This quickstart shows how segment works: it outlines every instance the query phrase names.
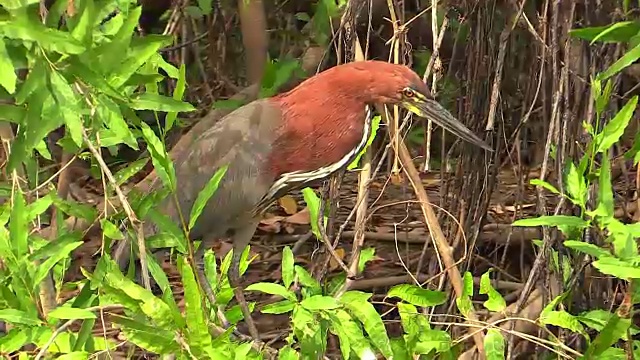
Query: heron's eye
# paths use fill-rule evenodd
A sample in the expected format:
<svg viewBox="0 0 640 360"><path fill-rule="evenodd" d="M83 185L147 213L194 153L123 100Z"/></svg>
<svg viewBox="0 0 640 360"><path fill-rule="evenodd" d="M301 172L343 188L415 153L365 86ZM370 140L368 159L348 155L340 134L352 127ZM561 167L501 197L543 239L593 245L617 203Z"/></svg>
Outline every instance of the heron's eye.
<svg viewBox="0 0 640 360"><path fill-rule="evenodd" d="M409 88L404 88L402 92L403 96L407 98L411 98L415 95L413 90Z"/></svg>

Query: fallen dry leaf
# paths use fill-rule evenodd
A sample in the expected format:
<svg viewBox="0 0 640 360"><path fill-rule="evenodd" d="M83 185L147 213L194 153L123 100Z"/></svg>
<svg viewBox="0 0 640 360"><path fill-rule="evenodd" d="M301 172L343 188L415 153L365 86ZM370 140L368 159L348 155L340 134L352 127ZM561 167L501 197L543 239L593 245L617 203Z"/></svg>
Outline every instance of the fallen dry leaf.
<svg viewBox="0 0 640 360"><path fill-rule="evenodd" d="M295 199L290 195L286 195L278 199L278 203L288 215L292 215L296 213L297 211L297 203Z"/></svg>
<svg viewBox="0 0 640 360"><path fill-rule="evenodd" d="M330 270L332 271L338 269L340 266L334 257L332 256L330 260ZM343 248L338 248L334 250L336 254L342 261L344 259L345 251Z"/></svg>
<svg viewBox="0 0 640 360"><path fill-rule="evenodd" d="M310 218L309 211L308 207L305 207L304 209L292 215L285 218L284 221L291 224L306 225L310 223Z"/></svg>

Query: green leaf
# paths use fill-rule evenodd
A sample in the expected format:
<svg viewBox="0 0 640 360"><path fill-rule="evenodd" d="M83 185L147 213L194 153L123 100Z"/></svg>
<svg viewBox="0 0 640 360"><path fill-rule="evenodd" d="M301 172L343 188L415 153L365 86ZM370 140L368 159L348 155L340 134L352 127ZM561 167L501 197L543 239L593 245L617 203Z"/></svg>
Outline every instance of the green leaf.
<svg viewBox="0 0 640 360"><path fill-rule="evenodd" d="M138 110L152 110L164 112L188 112L196 110L190 103L179 100L175 100L172 98L157 94L147 93L143 93L131 99L129 106L133 109Z"/></svg>
<svg viewBox="0 0 640 360"><path fill-rule="evenodd" d="M626 336L631 323L630 319L622 319L616 314L612 314L606 325L598 334L588 348L584 355L584 359L598 358L621 338Z"/></svg>
<svg viewBox="0 0 640 360"><path fill-rule="evenodd" d="M110 319L114 324L122 326L122 330L128 341L148 351L160 354L166 354L179 352L180 346L176 341L173 332L166 329L155 326L142 321L130 319L116 314L112 314Z"/></svg>
<svg viewBox="0 0 640 360"><path fill-rule="evenodd" d="M70 306L60 306L48 313L48 318L57 319L94 319L97 317L96 314L91 311L85 309L69 307Z"/></svg>
<svg viewBox="0 0 640 360"><path fill-rule="evenodd" d="M605 152L615 144L620 139L629 123L629 122L633 115L637 106L638 100L638 96L636 95L628 101L625 105L615 116L612 120L607 123L602 132L598 134L595 140L598 145L596 152ZM640 56L640 49L639 51L639 58Z"/></svg>
<svg viewBox="0 0 640 360"><path fill-rule="evenodd" d="M97 209L93 206L73 201L64 200L57 196L53 197L54 204L59 210L68 215L71 216L84 219L91 223L97 216Z"/></svg>
<svg viewBox="0 0 640 360"><path fill-rule="evenodd" d="M598 198L598 211L600 215L605 218L605 223L614 216L614 202L612 185L611 180L611 174L610 161L608 156L605 153L602 159L602 164L600 168Z"/></svg>
<svg viewBox="0 0 640 360"><path fill-rule="evenodd" d="M282 297L291 301L296 301L296 297L295 293L294 293L283 286L278 284L269 283L263 282L255 283L250 285L246 287L245 291L258 291L269 294L282 296Z"/></svg>
<svg viewBox="0 0 640 360"><path fill-rule="evenodd" d="M6 89L9 94L14 94L16 89L17 77L14 67L9 54L6 47L4 40L0 37L0 85Z"/></svg>
<svg viewBox="0 0 640 360"><path fill-rule="evenodd" d="M609 256L603 257L591 264L604 274L611 275L616 277L620 279L640 279L640 267L633 264L629 262L625 261Z"/></svg>
<svg viewBox="0 0 640 360"><path fill-rule="evenodd" d="M598 41L609 43L626 42L638 33L640 24L637 22L621 22L610 25L577 29L572 29L568 32L571 36L580 38L585 40L592 41L597 38ZM618 24L622 24L614 27L613 26Z"/></svg>
<svg viewBox="0 0 640 360"><path fill-rule="evenodd" d="M146 123L142 122L141 125L143 137L144 137L148 145L148 149L151 155L154 168L158 174L164 185L174 192L176 188L176 179L174 166L166 151L163 143L158 138L150 127Z"/></svg>
<svg viewBox="0 0 640 360"><path fill-rule="evenodd" d="M163 47L169 45L174 39L170 36L166 36L150 34L143 37L137 37L132 39L130 47L125 45L124 49L129 49L128 53L124 61L120 61L122 53L119 58L114 59L119 66L111 69L116 71L111 72L108 81L110 85L117 89L124 85L127 81L134 73ZM113 51L121 52L121 49L113 49ZM133 11L129 13L134 14ZM130 38L131 33L128 34Z"/></svg>
<svg viewBox="0 0 640 360"><path fill-rule="evenodd" d="M84 244L79 235L79 233L68 233L49 243L33 254L31 258L44 260L37 268L34 275L32 291L45 279L45 278L57 263L64 259L69 259L72 251Z"/></svg>
<svg viewBox="0 0 640 360"><path fill-rule="evenodd" d="M447 296L444 292L428 290L412 284L401 284L393 287L388 291L387 297L396 297L411 304L422 307L428 307L440 305L446 302Z"/></svg>
<svg viewBox="0 0 640 360"><path fill-rule="evenodd" d="M531 179L529 184L536 186L541 186L551 192L558 195L560 194L559 190L557 189L552 185L545 181L538 179Z"/></svg>
<svg viewBox="0 0 640 360"><path fill-rule="evenodd" d="M293 310L296 305L296 303L290 300L283 300L275 303L267 304L261 308L261 313L270 314L281 314L289 312Z"/></svg>
<svg viewBox="0 0 640 360"><path fill-rule="evenodd" d="M28 250L28 227L27 218L28 214L26 210L25 201L22 192L17 188L13 193L13 203L11 209L10 226L9 224L11 247L17 259L27 254Z"/></svg>
<svg viewBox="0 0 640 360"><path fill-rule="evenodd" d="M295 272L298 277L299 283L311 293L311 295L318 295L322 293L322 289L319 283L302 267L296 264L294 267Z"/></svg>
<svg viewBox="0 0 640 360"><path fill-rule="evenodd" d="M348 359L351 351L352 351L357 355L359 359L370 359L375 357L370 343L364 335L361 328L355 320L343 309L338 309L328 313L331 320L329 331L337 335L340 341L340 349L344 359Z"/></svg>
<svg viewBox="0 0 640 360"><path fill-rule="evenodd" d="M585 207L586 202L587 188L586 182L584 177L582 173L578 171L578 169L572 161L569 161L567 165L565 181L566 185L566 189L573 202L582 207Z"/></svg>
<svg viewBox="0 0 640 360"><path fill-rule="evenodd" d="M496 329L489 329L486 334L484 339L484 343L486 358L486 360L501 360L505 359L505 340L500 331Z"/></svg>
<svg viewBox="0 0 640 360"><path fill-rule="evenodd" d="M596 258L596 259L604 257L609 257L611 256L610 252L593 244L587 243L582 241L572 240L567 240L562 244L566 247L587 254Z"/></svg>
<svg viewBox="0 0 640 360"><path fill-rule="evenodd" d="M38 43L38 45L47 50L67 55L84 53L85 49L84 46L72 37L70 33L51 28L46 28L40 23L25 16L20 16L10 21L0 21L0 35L13 39L19 39L25 41L33 41Z"/></svg>
<svg viewBox="0 0 640 360"><path fill-rule="evenodd" d="M329 296L315 295L302 300L303 301L299 304L306 309L311 311L318 310L329 310L338 308L340 305L336 299Z"/></svg>
<svg viewBox="0 0 640 360"><path fill-rule="evenodd" d="M487 271L481 276L479 294L485 294L488 296L488 300L483 304L488 310L496 312L503 311L506 307L506 303L504 299L499 292L495 290L491 284L491 281L489 275L491 271Z"/></svg>
<svg viewBox="0 0 640 360"><path fill-rule="evenodd" d="M108 220L104 218L103 217L100 221L101 227L105 236L111 239L117 240L121 240L125 238L124 237L120 230L119 231L118 227Z"/></svg>
<svg viewBox="0 0 640 360"><path fill-rule="evenodd" d="M373 117L371 125L371 133L368 138L367 142L364 148L360 151L352 162L348 165L347 170L351 170L357 168L359 164L361 157L367 152L370 147L376 136L379 126L381 119L379 115Z"/></svg>
<svg viewBox="0 0 640 360"><path fill-rule="evenodd" d="M38 199L32 203L27 206L26 210L28 214L26 220L31 221L35 220L38 216L42 215L51 205L53 203L53 199L54 193L50 193L45 196Z"/></svg>
<svg viewBox="0 0 640 360"><path fill-rule="evenodd" d="M540 316L539 320L541 324L548 325L552 325L561 327L586 336L584 329L580 322L574 316L569 313L564 311L549 310L551 311L543 311Z"/></svg>
<svg viewBox="0 0 640 360"><path fill-rule="evenodd" d="M440 330L424 329L419 335L418 341L415 347L415 353L420 354L427 354L435 350L436 353L439 353L447 351L452 347L451 337L447 332Z"/></svg>
<svg viewBox="0 0 640 360"><path fill-rule="evenodd" d="M96 111L98 117L110 131L112 135L116 139L115 144L124 143L134 150L138 150L138 144L136 138L133 134L126 121L125 121L118 105L106 96L100 95L98 98L98 104ZM101 134L101 138L102 146L107 146L105 143L104 135Z"/></svg>
<svg viewBox="0 0 640 360"><path fill-rule="evenodd" d="M40 325L42 322L36 317L26 312L20 310L12 309L2 309L0 312L0 320L2 320L12 324L18 324L22 325L33 326Z"/></svg>
<svg viewBox="0 0 640 360"><path fill-rule="evenodd" d="M640 331L635 327L629 329L631 326L631 320L629 319L619 317L615 314L605 310L599 309L588 311L586 311L576 316L578 320L587 326L601 333L605 327L610 328L607 330L616 330L618 337L616 340L614 337L613 341L622 340L628 342L627 329L631 335L637 335Z"/></svg>
<svg viewBox="0 0 640 360"><path fill-rule="evenodd" d="M338 299L340 303L346 306L349 312L363 324L365 330L369 336L369 338L374 345L387 358L391 358L393 354L388 336L384 325L380 316L372 305L368 300L371 295L358 291L347 291Z"/></svg>
<svg viewBox="0 0 640 360"><path fill-rule="evenodd" d="M358 263L358 272L361 273L363 272L366 264L370 261L376 258L375 253L375 248L371 247L370 248L366 248L361 251Z"/></svg>
<svg viewBox="0 0 640 360"><path fill-rule="evenodd" d="M463 316L468 317L469 314L474 311L474 307L471 298L473 295L473 275L467 271L463 277L463 290L461 295L456 298L456 304L458 309Z"/></svg>
<svg viewBox="0 0 640 360"><path fill-rule="evenodd" d="M195 225L197 220L201 214L204 208L211 197L215 193L218 188L219 184L226 172L228 168L228 164L218 168L212 178L208 182L204 189L199 192L192 208L189 221L189 230L193 229Z"/></svg>
<svg viewBox="0 0 640 360"><path fill-rule="evenodd" d="M294 271L294 266L295 262L293 253L289 246L285 246L283 250L282 261L282 278L285 289L289 289L294 280L295 276Z"/></svg>
<svg viewBox="0 0 640 360"><path fill-rule="evenodd" d="M75 3L76 10L80 15L77 14L70 19L67 20L67 24L73 23L71 33L72 37L84 44L91 45L91 43L93 32L93 27L95 23L97 15L93 0L85 0L79 3Z"/></svg>
<svg viewBox="0 0 640 360"><path fill-rule="evenodd" d="M181 256L179 258L179 267L182 277L182 282L184 286L184 293L186 325L188 330L187 335L188 342L195 356L201 358L206 354L213 359L214 357L211 353L212 349L212 339L209 333L204 311L202 304L202 295L196 281L194 273L186 258Z"/></svg>
<svg viewBox="0 0 640 360"><path fill-rule="evenodd" d="M75 144L80 147L83 142L83 138L82 134L83 130L83 125L78 104L77 106L78 101L73 90L66 80L61 74L54 70L49 73L49 77L51 86L51 91L58 106L59 113L60 113Z"/></svg>
<svg viewBox="0 0 640 360"><path fill-rule="evenodd" d="M614 23L601 32L592 39L590 45L592 45L597 41L608 36L610 37L612 33L613 34L619 33L623 31L626 33L630 33L627 29L634 31L637 33L640 29L638 22L626 21L628 22L618 22ZM623 38L624 40L619 41L625 41L629 39Z"/></svg>
<svg viewBox="0 0 640 360"><path fill-rule="evenodd" d="M278 360L299 360L300 358L299 354L293 349L289 346L285 346L285 347L280 348L278 352Z"/></svg>
<svg viewBox="0 0 640 360"><path fill-rule="evenodd" d="M320 205L320 200L313 189L306 187L301 190L303 195L304 200L309 210L310 221L313 234L318 240L322 240L322 236L318 226L318 220ZM326 228L327 218L325 215L323 223Z"/></svg>
<svg viewBox="0 0 640 360"><path fill-rule="evenodd" d="M245 101L241 100L229 99L225 100L218 100L214 102L213 107L215 109L221 109L234 110L244 105Z"/></svg>
<svg viewBox="0 0 640 360"><path fill-rule="evenodd" d="M149 159L147 158L143 158L130 163L125 167L119 170L113 174L117 184L120 185L124 184L128 180L142 170L147 163Z"/></svg>
<svg viewBox="0 0 640 360"><path fill-rule="evenodd" d="M180 67L179 75L173 95L173 100L181 101L183 97L186 86L186 69L184 63ZM165 122L165 132L168 132L173 126L178 113L179 112L169 112L166 117Z"/></svg>
<svg viewBox="0 0 640 360"><path fill-rule="evenodd" d="M526 227L545 226L565 226L574 227L582 229L589 226L589 222L579 217L574 216L560 215L544 215L534 218L520 219L513 222L511 226L522 226Z"/></svg>
<svg viewBox="0 0 640 360"><path fill-rule="evenodd" d="M597 77L601 80L604 80L617 74L640 58L640 44L628 51L608 68L603 72L599 73Z"/></svg>

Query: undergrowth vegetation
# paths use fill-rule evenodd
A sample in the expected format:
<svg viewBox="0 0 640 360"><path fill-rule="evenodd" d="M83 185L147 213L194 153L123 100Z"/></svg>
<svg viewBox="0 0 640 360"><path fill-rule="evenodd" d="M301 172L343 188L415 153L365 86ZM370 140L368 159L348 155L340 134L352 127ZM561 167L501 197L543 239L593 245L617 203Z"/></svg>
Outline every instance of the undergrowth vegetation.
<svg viewBox="0 0 640 360"><path fill-rule="evenodd" d="M538 178L530 183L574 205L574 214L547 214L515 221L513 227L545 227L545 231L561 231L552 238L536 242L538 251L547 253L564 292L548 303L534 323L542 330L539 337L518 334L510 321L518 316L493 284L491 270L481 274L479 286L475 286L472 271L464 272L464 292L460 297L415 283L391 286L383 300L394 307L402 334L388 332L389 314L381 314L370 292L348 289L345 271L320 282L296 261L289 246L282 251L281 282L256 282L245 289L274 296L275 300L257 310L263 314L287 314L291 329L278 349L235 334L232 329L243 319L226 275L230 265L231 252L221 261L208 249L204 266L218 303L209 304L195 273L192 253L199 244L187 241L189 232L226 170L219 170L199 196L190 214L190 224L173 224L154 208L177 188L173 162L167 149L166 136L196 107L183 100L188 83L185 65L173 66L158 51L172 44L172 37L157 35L137 36L135 30L142 12L140 7L111 14L127 1L83 1L74 1L74 14L58 29L58 21L69 10L67 1L56 1L43 23L37 11L38 2L0 1L0 114L6 158L3 171L0 241L0 318L7 326L0 338L0 354L13 358L87 359L104 354L122 344L105 334L107 325L118 327L131 345L159 355L174 355L181 359L257 359L272 356L282 360L323 358L331 337L337 340L342 358L454 359L468 349L466 340L474 330L484 333L484 356L489 360L505 359L509 336L520 336L564 358L621 359L640 358L639 328L633 322L634 308L640 301L640 255L637 244L640 225L615 219L610 154L636 111L638 96L631 97L615 115L610 113L613 77L640 58L638 22L620 22L607 26L573 30L572 35L585 41L623 43L629 49L611 66L589 81L598 126L583 123L590 137L578 158L564 160L567 164L559 185ZM47 138L60 127L65 131L57 143L68 158L84 158L104 185L105 195L123 209L99 208L68 197L68 187L46 163L53 159ZM137 283L133 267L124 275L108 254L115 242L136 238L135 229L141 219L155 222L161 231L146 240L148 270L160 290L158 295ZM616 280L624 300L613 309L598 308L577 312L572 309L572 292L586 268ZM84 231L69 231L64 221L71 217L100 224L103 251L93 271L82 268L85 279L73 283L63 279L71 264L72 252L83 244ZM301 67L295 60L270 61L260 95L271 96ZM174 248L183 292L181 303L151 248ZM159 191L125 193L122 187L150 161L163 186ZM310 212L312 232L319 242L323 236L320 227L327 223L319 195L308 187L302 193ZM138 151L146 143L147 155L114 172L105 161L107 154L116 154L125 146ZM434 320L436 307L452 303L462 319L445 323ZM362 273L375 256L374 248L364 248L360 255L357 273ZM640 158L640 134L625 155L637 165ZM318 25L318 42L327 44L331 29ZM253 261L248 247L244 252L240 270L243 274ZM487 320L501 314L497 320L477 322L467 316L481 310ZM189 9L192 14L211 12L211 6L199 1L200 7ZM232 326L225 330L217 314L220 308ZM241 104L230 100L214 103L215 107L236 107ZM456 325L472 328L463 336L453 335ZM151 122L139 118L139 110L155 113ZM329 13L345 5L332 2ZM62 299L60 294L74 292L71 298ZM357 170L357 161L348 168Z"/></svg>

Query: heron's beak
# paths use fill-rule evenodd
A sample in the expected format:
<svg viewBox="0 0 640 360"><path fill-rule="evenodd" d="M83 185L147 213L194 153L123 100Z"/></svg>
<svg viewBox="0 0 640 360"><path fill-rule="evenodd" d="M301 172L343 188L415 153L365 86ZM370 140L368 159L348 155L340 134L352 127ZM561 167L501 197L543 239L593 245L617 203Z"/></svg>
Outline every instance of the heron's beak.
<svg viewBox="0 0 640 360"><path fill-rule="evenodd" d="M458 137L470 143L480 147L488 151L494 151L491 147L457 119L447 110L435 100L428 98L417 92L415 96L410 99L406 99L402 101L401 105L413 113L421 117L429 118L438 125L446 129Z"/></svg>

